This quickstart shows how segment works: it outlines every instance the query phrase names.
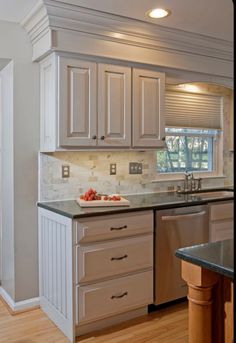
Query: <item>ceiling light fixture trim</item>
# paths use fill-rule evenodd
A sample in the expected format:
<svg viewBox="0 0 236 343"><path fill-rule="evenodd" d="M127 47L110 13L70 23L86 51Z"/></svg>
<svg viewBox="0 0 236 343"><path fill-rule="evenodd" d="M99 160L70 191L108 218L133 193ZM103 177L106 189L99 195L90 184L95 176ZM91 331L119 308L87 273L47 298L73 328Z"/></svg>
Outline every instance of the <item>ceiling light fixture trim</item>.
<svg viewBox="0 0 236 343"><path fill-rule="evenodd" d="M150 18L155 19L159 19L164 18L170 15L171 13L172 12L168 9L160 8L154 8L156 9L152 9L146 12L146 15Z"/></svg>

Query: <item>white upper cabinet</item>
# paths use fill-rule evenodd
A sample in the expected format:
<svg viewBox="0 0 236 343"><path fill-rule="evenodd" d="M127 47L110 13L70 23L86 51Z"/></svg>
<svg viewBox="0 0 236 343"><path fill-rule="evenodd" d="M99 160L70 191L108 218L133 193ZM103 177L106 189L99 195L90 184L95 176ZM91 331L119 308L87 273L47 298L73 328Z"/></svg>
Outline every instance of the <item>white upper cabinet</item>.
<svg viewBox="0 0 236 343"><path fill-rule="evenodd" d="M95 63L60 57L59 60L58 91L59 95L58 102L58 110L59 120L58 124L59 132L59 146L66 147L87 146L96 145L97 115L97 96L96 73L96 63Z"/></svg>
<svg viewBox="0 0 236 343"><path fill-rule="evenodd" d="M40 63L41 83L41 151L52 151L65 149L102 148L156 148L163 146L164 128L164 95L165 79L164 74L153 71L138 69L134 69L130 67L99 63L60 56L54 53Z"/></svg>
<svg viewBox="0 0 236 343"><path fill-rule="evenodd" d="M163 142L165 135L164 110L165 105L164 101L165 93L164 95L165 87L165 74L154 71L138 69L133 69L133 147L159 147L163 146Z"/></svg>
<svg viewBox="0 0 236 343"><path fill-rule="evenodd" d="M98 64L98 119L99 117L98 126L98 146L109 146L107 147L115 146L130 147L131 143L131 68L127 67L103 64Z"/></svg>

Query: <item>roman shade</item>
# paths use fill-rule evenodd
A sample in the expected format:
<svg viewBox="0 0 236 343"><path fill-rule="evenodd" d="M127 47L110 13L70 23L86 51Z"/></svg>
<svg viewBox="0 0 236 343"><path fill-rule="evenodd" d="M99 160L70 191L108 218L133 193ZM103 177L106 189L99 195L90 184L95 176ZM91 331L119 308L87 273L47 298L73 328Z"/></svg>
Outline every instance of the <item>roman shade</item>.
<svg viewBox="0 0 236 343"><path fill-rule="evenodd" d="M166 127L196 128L213 129L221 130L222 126L223 97L222 96L199 94L185 92L175 91L166 91L166 99L165 97L166 105Z"/></svg>

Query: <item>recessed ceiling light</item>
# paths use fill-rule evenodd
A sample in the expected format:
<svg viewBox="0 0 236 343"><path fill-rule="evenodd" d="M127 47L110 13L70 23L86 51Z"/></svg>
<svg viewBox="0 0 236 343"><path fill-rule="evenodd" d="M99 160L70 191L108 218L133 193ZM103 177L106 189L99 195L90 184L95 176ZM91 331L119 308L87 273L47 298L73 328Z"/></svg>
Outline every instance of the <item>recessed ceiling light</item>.
<svg viewBox="0 0 236 343"><path fill-rule="evenodd" d="M153 19L159 18L163 18L169 16L171 13L171 11L167 9L158 8L150 10L145 14L151 18L155 18Z"/></svg>

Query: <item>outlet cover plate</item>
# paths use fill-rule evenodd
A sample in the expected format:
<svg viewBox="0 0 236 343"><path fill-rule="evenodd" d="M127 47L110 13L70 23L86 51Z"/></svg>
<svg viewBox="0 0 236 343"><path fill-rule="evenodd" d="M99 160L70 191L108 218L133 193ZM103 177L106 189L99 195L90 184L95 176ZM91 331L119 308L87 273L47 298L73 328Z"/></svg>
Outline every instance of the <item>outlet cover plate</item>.
<svg viewBox="0 0 236 343"><path fill-rule="evenodd" d="M110 166L110 175L116 175L116 163L111 163Z"/></svg>
<svg viewBox="0 0 236 343"><path fill-rule="evenodd" d="M69 178L70 176L70 166L68 165L62 165L62 178Z"/></svg>

